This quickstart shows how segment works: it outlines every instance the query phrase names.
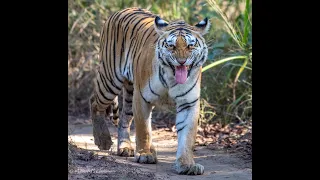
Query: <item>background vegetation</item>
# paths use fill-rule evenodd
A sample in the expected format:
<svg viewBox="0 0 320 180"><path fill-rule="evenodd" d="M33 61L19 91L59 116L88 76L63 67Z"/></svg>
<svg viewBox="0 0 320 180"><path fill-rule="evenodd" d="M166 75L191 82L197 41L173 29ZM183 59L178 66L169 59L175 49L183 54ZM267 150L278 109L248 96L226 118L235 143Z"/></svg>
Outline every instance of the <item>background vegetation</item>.
<svg viewBox="0 0 320 180"><path fill-rule="evenodd" d="M209 17L212 25L209 33L205 36L209 49L209 56L203 70L202 83L202 105L201 122L207 123L218 122L225 124L232 122L243 122L252 121L252 28L251 1L247 0L147 0L119 0L115 1L101 0L68 0L68 34L68 106L70 115L80 115L89 116L89 98L93 90L93 83L92 81L95 76L94 70L99 63L98 59L100 30L105 20L110 14L127 7L139 7L148 9L156 14L169 21L175 19L183 19L190 24L195 24L206 17Z"/></svg>

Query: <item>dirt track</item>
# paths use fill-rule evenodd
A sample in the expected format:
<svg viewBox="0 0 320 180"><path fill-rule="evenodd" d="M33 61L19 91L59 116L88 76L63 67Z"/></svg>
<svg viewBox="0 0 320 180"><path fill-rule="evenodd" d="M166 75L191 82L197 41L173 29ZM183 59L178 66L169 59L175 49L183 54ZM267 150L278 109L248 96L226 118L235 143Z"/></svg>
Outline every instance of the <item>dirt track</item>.
<svg viewBox="0 0 320 180"><path fill-rule="evenodd" d="M99 154L99 158L86 161L78 161L79 166L76 171L69 176L69 180L78 179L170 179L174 180L183 179L192 179L237 180L252 180L252 164L240 158L238 158L236 154L231 154L224 151L214 151L209 149L204 146L198 146L194 152L195 162L202 164L205 168L204 175L198 176L177 175L171 168L175 159L175 155L177 146L176 134L172 132L163 130L165 129L153 131L153 144L157 147L158 159L158 164L140 164L133 162L133 157L128 158L116 156L117 155L106 156L106 154L113 154L116 152L117 140L116 142L117 132L115 127L111 125L110 131L114 143L110 151L99 151L96 145L94 145L91 125L72 125L70 128L72 133L69 137L78 147L94 151ZM131 130L132 134L131 139L134 143L134 130ZM107 161L102 162L103 159L107 159Z"/></svg>

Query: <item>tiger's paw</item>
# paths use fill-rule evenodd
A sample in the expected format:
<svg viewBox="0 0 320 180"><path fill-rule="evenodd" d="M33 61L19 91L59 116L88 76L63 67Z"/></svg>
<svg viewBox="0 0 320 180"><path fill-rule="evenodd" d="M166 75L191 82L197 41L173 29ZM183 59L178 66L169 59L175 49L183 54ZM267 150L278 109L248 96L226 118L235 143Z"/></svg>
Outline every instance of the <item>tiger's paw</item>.
<svg viewBox="0 0 320 180"><path fill-rule="evenodd" d="M116 153L120 156L127 157L133 157L134 155L134 150L131 145L130 143L125 142L121 142L119 146L118 147L118 153Z"/></svg>
<svg viewBox="0 0 320 180"><path fill-rule="evenodd" d="M176 162L174 166L174 170L179 174L186 175L202 175L204 172L204 166L200 164L194 163L196 164L184 165L180 164L182 163Z"/></svg>
<svg viewBox="0 0 320 180"><path fill-rule="evenodd" d="M95 136L94 139L95 145L97 145L100 151L101 150L109 150L111 147L113 143L111 139L111 137L107 136Z"/></svg>
<svg viewBox="0 0 320 180"><path fill-rule="evenodd" d="M157 162L157 155L155 150L154 149L150 149L152 150L148 152L149 151L140 151L135 154L135 156L134 161L139 163L152 164L156 164Z"/></svg>
<svg viewBox="0 0 320 180"><path fill-rule="evenodd" d="M108 128L104 119L105 118L101 116L97 116L93 118L93 133L95 146L96 144L100 150L109 150L113 143Z"/></svg>

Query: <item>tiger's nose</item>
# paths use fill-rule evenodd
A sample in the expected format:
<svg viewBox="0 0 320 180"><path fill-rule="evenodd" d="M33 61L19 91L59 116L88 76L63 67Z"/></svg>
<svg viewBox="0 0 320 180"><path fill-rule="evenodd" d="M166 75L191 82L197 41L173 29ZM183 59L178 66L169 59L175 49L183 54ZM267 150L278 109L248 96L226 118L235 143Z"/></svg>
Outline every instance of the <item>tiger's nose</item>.
<svg viewBox="0 0 320 180"><path fill-rule="evenodd" d="M182 65L186 62L186 58L177 58L177 61Z"/></svg>

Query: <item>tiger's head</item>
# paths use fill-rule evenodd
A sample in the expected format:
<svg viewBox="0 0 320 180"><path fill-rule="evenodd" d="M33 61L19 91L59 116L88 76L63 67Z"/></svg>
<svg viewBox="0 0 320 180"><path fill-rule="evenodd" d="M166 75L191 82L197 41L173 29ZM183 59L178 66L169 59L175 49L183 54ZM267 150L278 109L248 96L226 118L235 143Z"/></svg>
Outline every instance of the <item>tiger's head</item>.
<svg viewBox="0 0 320 180"><path fill-rule="evenodd" d="M156 31L160 36L157 42L156 47L156 54L157 58L161 65L165 68L171 68L175 77L176 83L181 84L185 83L189 77L191 71L197 71L203 65L207 58L208 50L207 46L203 37L203 35L207 33L210 27L210 23L207 18L201 21L197 24L193 26L190 25L181 20L175 21L169 23L163 20L157 16L154 22L154 26Z"/></svg>

